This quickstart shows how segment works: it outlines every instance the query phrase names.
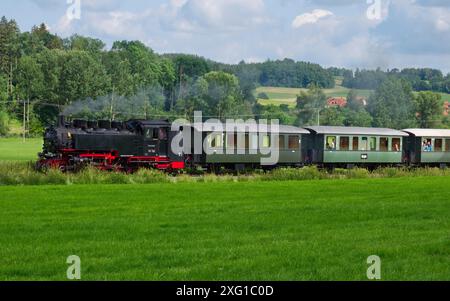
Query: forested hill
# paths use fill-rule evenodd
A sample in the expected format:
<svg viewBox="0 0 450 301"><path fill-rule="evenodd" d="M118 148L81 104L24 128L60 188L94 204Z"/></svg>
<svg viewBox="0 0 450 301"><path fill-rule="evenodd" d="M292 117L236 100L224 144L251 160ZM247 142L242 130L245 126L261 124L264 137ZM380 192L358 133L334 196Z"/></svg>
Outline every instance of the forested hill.
<svg viewBox="0 0 450 301"><path fill-rule="evenodd" d="M75 35L64 39L50 33L44 24L34 27L28 32L22 32L15 21L2 17L0 21L0 135L5 134L11 120L25 120L28 133L40 132L43 126L54 121L60 112L87 118L126 119L132 117L147 118L174 117L190 117L195 110L201 110L205 116L212 116L220 118L231 117L279 118L290 123L300 122L301 118L296 117L297 112L284 107L262 106L257 103L254 90L258 86L270 86L304 88L334 88L336 75L344 78L343 85L354 88L374 89L387 78L398 77L407 81L417 90L428 90L449 91L450 75L444 76L439 70L425 69L413 69L384 71L356 71L334 68L326 69L317 64L287 59L260 63L241 63L234 65L224 64L193 55L181 54L158 54L139 41L116 41L109 50L101 40Z"/></svg>

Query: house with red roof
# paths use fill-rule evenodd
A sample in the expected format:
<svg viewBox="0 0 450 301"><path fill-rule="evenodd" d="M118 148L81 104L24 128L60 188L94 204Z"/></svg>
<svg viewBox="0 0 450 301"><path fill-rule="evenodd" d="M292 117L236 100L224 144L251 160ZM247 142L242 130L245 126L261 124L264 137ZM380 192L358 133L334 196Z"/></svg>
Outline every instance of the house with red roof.
<svg viewBox="0 0 450 301"><path fill-rule="evenodd" d="M327 106L330 107L341 107L341 108L346 106L347 105L347 101L345 97L332 97L327 100Z"/></svg>

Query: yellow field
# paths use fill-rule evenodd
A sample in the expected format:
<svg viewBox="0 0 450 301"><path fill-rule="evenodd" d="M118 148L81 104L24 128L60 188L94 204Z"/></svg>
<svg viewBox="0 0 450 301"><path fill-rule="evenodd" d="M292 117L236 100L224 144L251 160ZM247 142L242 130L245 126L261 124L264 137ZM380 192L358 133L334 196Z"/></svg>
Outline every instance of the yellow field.
<svg viewBox="0 0 450 301"><path fill-rule="evenodd" d="M272 104L277 105L286 104L292 107L296 106L296 100L301 91L307 91L307 89L294 88L274 87L258 87L256 90L256 96L260 93L265 93L269 96L269 100L263 99L258 99L258 102L263 105L268 105ZM350 89L338 85L334 88L330 89L324 89L324 93L329 97L346 97ZM364 97L368 98L372 92L371 90L356 90L358 95Z"/></svg>

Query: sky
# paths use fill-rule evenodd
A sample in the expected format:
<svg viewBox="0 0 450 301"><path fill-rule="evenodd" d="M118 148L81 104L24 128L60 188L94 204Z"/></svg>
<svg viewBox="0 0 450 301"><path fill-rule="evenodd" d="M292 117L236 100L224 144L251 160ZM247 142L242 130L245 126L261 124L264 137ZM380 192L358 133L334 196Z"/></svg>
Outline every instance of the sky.
<svg viewBox="0 0 450 301"><path fill-rule="evenodd" d="M412 67L433 67L450 73L450 0L154 0L150 1L138 0L129 1L121 0L1 0L0 5L0 14L17 21L22 31L29 31L33 25L44 23L49 27L51 32L65 38L75 33L101 39L110 47L115 40L140 40L159 53L187 53L200 55L223 63L254 62L287 58L318 63L327 67L331 66L351 68L379 68L386 69Z"/></svg>

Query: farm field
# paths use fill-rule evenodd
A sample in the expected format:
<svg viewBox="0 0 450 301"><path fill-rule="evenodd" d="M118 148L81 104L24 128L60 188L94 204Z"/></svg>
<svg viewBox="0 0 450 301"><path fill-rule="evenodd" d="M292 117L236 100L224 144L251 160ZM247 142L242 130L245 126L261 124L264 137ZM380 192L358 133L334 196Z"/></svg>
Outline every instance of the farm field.
<svg viewBox="0 0 450 301"><path fill-rule="evenodd" d="M258 102L263 105L280 105L285 104L295 108L296 104L297 95L302 91L307 91L307 89L290 88L274 87L257 87L255 94L256 97L259 93L266 93L270 99L258 99ZM346 97L350 89L337 85L332 89L324 89L324 93L329 97ZM373 91L371 90L361 90L355 89L358 96L365 97L367 100ZM439 93L442 98L442 102L449 101L450 103L450 94L443 93ZM416 94L418 93L414 92Z"/></svg>
<svg viewBox="0 0 450 301"><path fill-rule="evenodd" d="M255 95L257 95L260 93L266 93L269 98L268 100L264 99L259 99L258 102L264 105L274 104L277 105L286 104L295 108L297 95L302 91L307 91L307 89L290 88L272 87L258 87L256 90ZM324 93L329 97L346 97L350 89L341 86L337 86L332 89L324 89ZM358 95L364 97L368 98L372 92L371 90L356 90Z"/></svg>
<svg viewBox="0 0 450 301"><path fill-rule="evenodd" d="M33 161L37 159L37 154L42 151L42 143L43 143L41 138L35 138L27 139L23 142L22 138L0 138L0 161Z"/></svg>
<svg viewBox="0 0 450 301"><path fill-rule="evenodd" d="M449 177L347 180L295 182L164 184L140 185L95 185L20 187L0 187L0 280L64 280L66 276L66 257L77 254L81 259L81 280L366 280L367 260L368 255L379 255L382 260L382 280L450 280L450 191L441 188L448 184Z"/></svg>

